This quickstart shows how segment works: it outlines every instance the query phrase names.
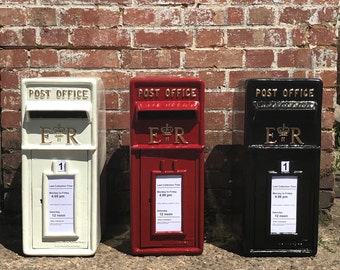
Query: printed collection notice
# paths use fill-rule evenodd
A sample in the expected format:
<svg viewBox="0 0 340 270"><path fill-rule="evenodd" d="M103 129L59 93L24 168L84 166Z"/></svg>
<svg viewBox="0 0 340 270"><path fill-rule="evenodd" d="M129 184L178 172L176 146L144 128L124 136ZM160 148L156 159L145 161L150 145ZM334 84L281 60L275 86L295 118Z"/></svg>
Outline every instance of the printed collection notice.
<svg viewBox="0 0 340 270"><path fill-rule="evenodd" d="M270 234L296 234L297 232L296 228L297 220L297 188L298 180L297 176L273 176L271 186L271 215Z"/></svg>
<svg viewBox="0 0 340 270"><path fill-rule="evenodd" d="M156 178L156 201L155 205L156 219L156 224L155 228L156 232L178 232L182 231L182 175L157 175Z"/></svg>
<svg viewBox="0 0 340 270"><path fill-rule="evenodd" d="M48 228L47 232L52 234L59 233L66 234L70 234L74 233L74 178L49 178L48 181Z"/></svg>

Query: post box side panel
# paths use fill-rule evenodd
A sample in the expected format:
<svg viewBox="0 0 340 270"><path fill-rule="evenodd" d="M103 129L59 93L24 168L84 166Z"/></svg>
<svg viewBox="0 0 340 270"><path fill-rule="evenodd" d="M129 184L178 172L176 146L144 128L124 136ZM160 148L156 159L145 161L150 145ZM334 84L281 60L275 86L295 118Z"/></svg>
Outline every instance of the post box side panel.
<svg viewBox="0 0 340 270"><path fill-rule="evenodd" d="M91 171L87 151L79 151L65 152L55 151L53 154L45 151L32 151L31 175L32 183L32 211L33 215L32 222L32 234L33 239L32 248L37 250L42 249L51 249L51 255L57 249L65 249L63 253L68 254L67 249L88 249L89 247L91 222L89 217L92 197L89 191L90 186L88 173Z"/></svg>
<svg viewBox="0 0 340 270"><path fill-rule="evenodd" d="M321 122L322 96L322 81L315 79L250 79L245 82L246 92L245 138L245 145L265 145L269 146L280 145L320 145L321 141L321 133L314 130L320 130Z"/></svg>
<svg viewBox="0 0 340 270"><path fill-rule="evenodd" d="M249 182L254 182L254 190L253 195L254 207L254 214L253 212L254 223L248 223L246 231L252 231L249 235L248 251L254 255L266 254L287 253L292 255L296 254L315 255L317 247L319 174L319 167L320 149L293 150L273 150L251 151L250 155L255 161L253 176L249 178ZM279 190L274 189L274 183L278 183ZM277 178L280 182L272 182ZM255 226L250 229L249 226Z"/></svg>

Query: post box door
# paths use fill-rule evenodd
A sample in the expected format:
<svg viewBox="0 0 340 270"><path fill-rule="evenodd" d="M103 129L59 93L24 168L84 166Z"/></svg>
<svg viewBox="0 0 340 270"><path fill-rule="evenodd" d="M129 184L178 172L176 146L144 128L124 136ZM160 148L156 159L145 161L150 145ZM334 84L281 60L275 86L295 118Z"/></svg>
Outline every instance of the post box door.
<svg viewBox="0 0 340 270"><path fill-rule="evenodd" d="M248 211L254 215L254 229L253 233L254 244L253 248L258 250L283 249L289 250L300 249L311 250L316 252L317 238L317 213L318 195L319 185L318 181L319 169L319 150L315 149L303 150L268 150L255 153L253 157L255 161L253 178L254 182L254 211Z"/></svg>
<svg viewBox="0 0 340 270"><path fill-rule="evenodd" d="M199 219L199 183L194 182L199 178L199 153L195 151L181 151L179 160L178 152L169 150L153 152L146 150L141 153L141 180L140 184L141 188L141 248L167 246L176 247L191 246L198 246L194 241L199 241L198 233Z"/></svg>
<svg viewBox="0 0 340 270"><path fill-rule="evenodd" d="M88 193L89 162L88 151L62 151L54 150L53 154L49 151L38 151L32 151L31 161L32 197L32 232L33 248L56 248L60 247L75 248L88 248L88 241L89 219L88 206L90 199Z"/></svg>

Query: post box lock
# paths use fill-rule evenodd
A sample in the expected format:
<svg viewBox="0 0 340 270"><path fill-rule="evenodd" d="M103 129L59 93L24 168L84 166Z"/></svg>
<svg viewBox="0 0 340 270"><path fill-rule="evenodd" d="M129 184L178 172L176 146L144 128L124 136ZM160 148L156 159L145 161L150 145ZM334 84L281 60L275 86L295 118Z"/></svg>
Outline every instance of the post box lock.
<svg viewBox="0 0 340 270"><path fill-rule="evenodd" d="M130 84L131 127L130 131L131 169L131 238L132 250L134 254L198 254L202 252L203 246L203 179L204 159L203 155L204 141L203 115L204 85L201 80L193 78L133 78Z"/></svg>
<svg viewBox="0 0 340 270"><path fill-rule="evenodd" d="M23 250L26 255L92 255L95 251L101 237L99 200L100 176L104 167L106 150L105 125L105 96L102 81L98 78L32 78L22 80L22 176Z"/></svg>

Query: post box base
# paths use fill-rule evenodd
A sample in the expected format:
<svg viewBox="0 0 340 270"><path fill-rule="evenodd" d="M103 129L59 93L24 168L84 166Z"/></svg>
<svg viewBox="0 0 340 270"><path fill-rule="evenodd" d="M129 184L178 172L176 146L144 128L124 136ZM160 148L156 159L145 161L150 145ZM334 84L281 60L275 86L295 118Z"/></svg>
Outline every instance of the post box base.
<svg viewBox="0 0 340 270"><path fill-rule="evenodd" d="M317 252L317 251L316 247L315 249L292 249L288 250L284 249L280 250L279 249L271 250L256 250L252 249L252 250L245 251L245 255L249 257L302 257L315 256Z"/></svg>
<svg viewBox="0 0 340 270"><path fill-rule="evenodd" d="M203 247L199 248L195 247L191 248L185 247L186 248L178 247L180 248L173 247L171 248L147 248L143 249L139 248L132 248L132 253L135 255L198 255L202 254L203 250Z"/></svg>

